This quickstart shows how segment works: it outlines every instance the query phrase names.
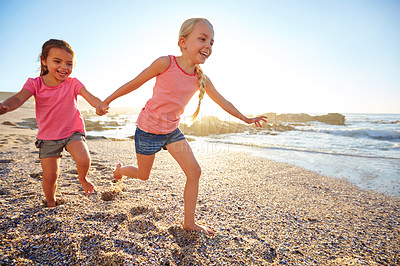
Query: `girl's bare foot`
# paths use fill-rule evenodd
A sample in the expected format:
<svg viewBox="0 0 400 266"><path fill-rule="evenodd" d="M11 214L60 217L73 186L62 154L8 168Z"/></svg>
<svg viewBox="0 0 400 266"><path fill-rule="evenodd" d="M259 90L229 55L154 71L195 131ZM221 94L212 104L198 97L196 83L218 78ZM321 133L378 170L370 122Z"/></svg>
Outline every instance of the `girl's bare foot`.
<svg viewBox="0 0 400 266"><path fill-rule="evenodd" d="M65 204L66 202L67 201L63 198L59 198L54 201L47 201L47 198L44 202L45 207L50 208Z"/></svg>
<svg viewBox="0 0 400 266"><path fill-rule="evenodd" d="M205 226L199 225L195 223L194 226L189 226L191 227L185 226L182 227L186 230L193 231L197 231L205 234L209 236L213 236L215 234L214 230L211 229Z"/></svg>
<svg viewBox="0 0 400 266"><path fill-rule="evenodd" d="M89 195L95 192L95 186L90 182L86 180L85 182L82 182L82 185L86 195Z"/></svg>
<svg viewBox="0 0 400 266"><path fill-rule="evenodd" d="M115 180L119 180L122 179L122 174L120 173L120 169L122 166L122 165L120 162L119 165L118 163L114 172L113 176Z"/></svg>
<svg viewBox="0 0 400 266"><path fill-rule="evenodd" d="M56 201L52 201L54 202L46 202L46 207L50 208L55 207L56 207Z"/></svg>

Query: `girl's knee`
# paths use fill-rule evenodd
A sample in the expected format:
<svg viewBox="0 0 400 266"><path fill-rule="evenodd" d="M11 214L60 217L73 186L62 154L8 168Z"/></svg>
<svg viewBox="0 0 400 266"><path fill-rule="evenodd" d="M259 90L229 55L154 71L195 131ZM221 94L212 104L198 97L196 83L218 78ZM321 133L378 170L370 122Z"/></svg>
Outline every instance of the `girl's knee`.
<svg viewBox="0 0 400 266"><path fill-rule="evenodd" d="M139 178L140 179L144 181L147 181L149 179L149 175L140 175Z"/></svg>
<svg viewBox="0 0 400 266"><path fill-rule="evenodd" d="M195 170L196 176L197 174L199 178L200 178L202 171L200 166L198 165Z"/></svg>
<svg viewBox="0 0 400 266"><path fill-rule="evenodd" d="M91 161L90 156L84 156L76 158L76 160L75 160L78 166L83 167L87 167L89 168L91 164Z"/></svg>
<svg viewBox="0 0 400 266"><path fill-rule="evenodd" d="M150 173L141 173L139 170L139 174L138 178L144 181L147 181L149 179L150 175Z"/></svg>
<svg viewBox="0 0 400 266"><path fill-rule="evenodd" d="M187 174L188 178L199 180L201 175L201 167L198 165L195 166L191 169L189 174L188 175Z"/></svg>
<svg viewBox="0 0 400 266"><path fill-rule="evenodd" d="M58 178L58 173L53 173L45 174L44 172L43 177L43 182L45 182L49 184L53 184L56 183L56 182Z"/></svg>
<svg viewBox="0 0 400 266"><path fill-rule="evenodd" d="M66 148L78 165L83 166L90 166L91 160L89 151L86 145L83 141L77 141L70 143Z"/></svg>

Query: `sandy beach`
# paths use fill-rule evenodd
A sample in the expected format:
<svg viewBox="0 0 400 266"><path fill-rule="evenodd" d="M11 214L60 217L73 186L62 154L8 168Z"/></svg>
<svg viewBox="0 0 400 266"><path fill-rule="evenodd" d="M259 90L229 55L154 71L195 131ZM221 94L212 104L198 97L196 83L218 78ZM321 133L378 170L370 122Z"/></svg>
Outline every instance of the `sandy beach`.
<svg viewBox="0 0 400 266"><path fill-rule="evenodd" d="M363 190L343 180L324 176L287 164L267 160L244 153L218 150L195 150L195 154L202 168L202 174L197 209L197 220L216 230L216 235L211 237L181 229L183 214L183 191L185 175L166 150L157 154L150 179L145 182L124 177L121 181L113 182L112 175L114 166L119 162L126 164L136 163L133 141L121 141L102 139L88 139L92 162L89 178L96 186L97 193L86 197L78 180L74 161L66 151L63 155L58 183L57 196L59 205L55 208L45 208L44 197L41 185L41 166L34 143L36 130L19 128L18 123L34 117L34 109L21 108L13 112L0 116L0 223L1 230L0 265L228 265L400 265L400 200L383 194Z"/></svg>

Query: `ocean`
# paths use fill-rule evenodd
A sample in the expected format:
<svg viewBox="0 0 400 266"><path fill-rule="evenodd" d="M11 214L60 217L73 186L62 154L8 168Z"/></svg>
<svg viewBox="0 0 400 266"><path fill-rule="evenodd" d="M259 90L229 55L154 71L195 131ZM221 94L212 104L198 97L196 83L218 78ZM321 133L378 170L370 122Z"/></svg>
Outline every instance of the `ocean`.
<svg viewBox="0 0 400 266"><path fill-rule="evenodd" d="M400 198L400 114L343 114L346 120L345 125L331 125L315 121L304 123L292 123L294 130L268 132L264 130L224 134L217 134L205 136L185 135L195 141L189 142L194 150L199 149L206 149L213 153L219 150L227 150L248 152L254 155L276 161L288 163L332 177L343 178L364 189L382 192L388 195ZM105 131L88 131L88 135L118 138L125 138L134 135L136 116L121 115L111 119L118 122L119 126L115 126ZM95 120L112 118L96 118Z"/></svg>

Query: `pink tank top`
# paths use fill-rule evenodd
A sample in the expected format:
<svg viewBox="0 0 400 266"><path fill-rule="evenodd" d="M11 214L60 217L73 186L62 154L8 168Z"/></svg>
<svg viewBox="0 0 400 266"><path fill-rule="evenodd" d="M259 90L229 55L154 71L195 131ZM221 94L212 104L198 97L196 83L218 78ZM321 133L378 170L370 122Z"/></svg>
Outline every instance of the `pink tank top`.
<svg viewBox="0 0 400 266"><path fill-rule="evenodd" d="M192 74L188 74L180 68L174 56L170 56L170 65L165 71L157 76L155 85L153 89L153 94L151 99L147 101L145 106L140 113L137 120L137 124L140 129L149 133L156 134L167 134L173 132L179 125L180 117L189 101L198 89L198 80L197 73Z"/></svg>

